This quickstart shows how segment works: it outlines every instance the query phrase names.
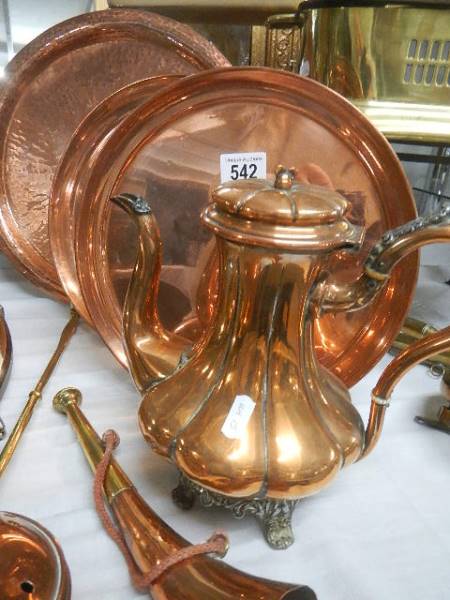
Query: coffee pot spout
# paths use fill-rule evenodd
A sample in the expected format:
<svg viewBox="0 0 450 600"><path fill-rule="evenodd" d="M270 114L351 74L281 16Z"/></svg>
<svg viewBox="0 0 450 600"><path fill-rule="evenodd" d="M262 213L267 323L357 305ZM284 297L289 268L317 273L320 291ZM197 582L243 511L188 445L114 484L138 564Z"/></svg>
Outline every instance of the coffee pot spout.
<svg viewBox="0 0 450 600"><path fill-rule="evenodd" d="M139 242L137 257L125 300L123 319L123 338L129 364L130 371L136 386L140 392L144 391L154 382L164 378L175 370L185 352L189 352L190 344L180 336L166 330L159 319L157 303L161 266L162 245L158 225L149 203L143 198L127 193L123 193L110 199L117 205L126 211L136 222Z"/></svg>

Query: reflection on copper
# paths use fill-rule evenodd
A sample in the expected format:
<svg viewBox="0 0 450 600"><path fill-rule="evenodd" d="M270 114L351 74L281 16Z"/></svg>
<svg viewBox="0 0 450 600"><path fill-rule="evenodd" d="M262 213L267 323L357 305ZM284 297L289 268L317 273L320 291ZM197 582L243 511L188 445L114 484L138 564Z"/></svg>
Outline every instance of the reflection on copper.
<svg viewBox="0 0 450 600"><path fill-rule="evenodd" d="M142 11L107 10L84 14L61 23L43 33L21 50L6 68L4 94L0 111L0 154L3 167L0 177L0 225L6 252L21 272L33 282L60 299L64 299L65 295L58 278L49 243L48 214L52 182L59 162L71 137L83 119L98 103L123 86L148 76L167 73L187 75L203 69L228 63L212 44L188 27L161 16ZM74 235L67 228L64 235Z"/></svg>
<svg viewBox="0 0 450 600"><path fill-rule="evenodd" d="M450 345L450 326L439 331L430 334L412 344L397 355L386 368L372 392L372 401L367 429L365 446L363 456L371 452L378 441L382 431L386 410L389 405L390 398L395 387L402 377L417 364L443 352L449 351ZM444 380L442 386L443 392L448 393L448 381ZM450 239L450 226L448 240Z"/></svg>
<svg viewBox="0 0 450 600"><path fill-rule="evenodd" d="M82 203L80 199L80 180L88 174L91 164L95 159L96 148L100 148L104 141L113 129L119 127L122 119L137 106L152 95L177 79L177 76L169 76L161 75L135 82L121 89L107 98L91 111L78 128L59 166L52 189L49 217L49 227L51 248L60 280L68 297L81 316L89 322L90 316L81 293L75 261L75 250L77 223L77 213ZM136 255L135 231L129 224L121 211L113 211L106 223L108 239L108 249L101 249L100 254L104 271L100 280L108 282L110 295L105 302L106 306L110 306L124 295L123 288L127 286L131 271L130 265Z"/></svg>
<svg viewBox="0 0 450 600"><path fill-rule="evenodd" d="M8 373L11 362L12 352L12 343L9 328L7 324L3 307L0 305L0 389Z"/></svg>
<svg viewBox="0 0 450 600"><path fill-rule="evenodd" d="M0 512L0 598L6 600L70 600L71 594L70 573L61 549L51 534L38 523L26 517L7 512Z"/></svg>

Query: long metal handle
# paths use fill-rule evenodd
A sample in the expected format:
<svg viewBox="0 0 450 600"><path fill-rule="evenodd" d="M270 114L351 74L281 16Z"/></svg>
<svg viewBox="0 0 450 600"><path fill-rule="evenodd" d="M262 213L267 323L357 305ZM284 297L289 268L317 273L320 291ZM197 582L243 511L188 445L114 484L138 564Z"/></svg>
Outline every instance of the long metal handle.
<svg viewBox="0 0 450 600"><path fill-rule="evenodd" d="M71 315L69 320L62 332L58 345L45 369L35 387L29 394L28 399L22 412L8 438L0 454L0 478L12 457L27 425L33 413L35 407L41 396L42 391L49 379L60 357L77 328L79 320L79 314L73 309L71 309Z"/></svg>

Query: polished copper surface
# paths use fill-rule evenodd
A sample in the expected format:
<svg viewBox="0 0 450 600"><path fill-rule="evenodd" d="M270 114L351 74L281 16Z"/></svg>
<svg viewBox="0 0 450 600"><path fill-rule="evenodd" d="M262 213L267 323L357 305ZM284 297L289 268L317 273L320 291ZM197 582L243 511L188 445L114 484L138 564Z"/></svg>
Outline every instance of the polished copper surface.
<svg viewBox="0 0 450 600"><path fill-rule="evenodd" d="M395 340L390 353L396 353L396 351L405 349L417 340L431 333L438 331L438 329L428 323L416 319L411 317L407 317L398 336ZM448 351L432 357L428 359L423 363L431 368L431 371L434 375L443 371L448 379L450 372L450 347Z"/></svg>
<svg viewBox="0 0 450 600"><path fill-rule="evenodd" d="M212 192L212 201L202 213L202 222L215 233L220 266L217 308L209 329L186 363L161 382L160 373L152 373L139 410L140 426L145 438L157 452L172 459L184 475L201 486L228 497L281 500L309 496L329 483L343 466L358 459L363 445L364 433L362 422L343 384L319 365L316 359L313 337L315 311L311 302L311 291L322 278L331 252L358 248L362 238L362 228L351 224L346 218L350 203L334 191L295 182L295 171L278 168L274 182L265 181L225 183ZM149 307L134 288L135 283L157 271L154 265L146 265L140 255L127 297L125 315L130 314L136 321L124 319L124 332L130 363L145 353L133 334L143 324L138 312ZM238 398L248 398L254 410L241 436L226 433L224 427ZM140 222L148 218L139 204L134 210ZM138 380L138 387L144 387L144 382Z"/></svg>
<svg viewBox="0 0 450 600"><path fill-rule="evenodd" d="M365 456L371 452L379 440L383 428L386 412L393 390L402 377L414 366L442 352L448 351L450 347L450 326L439 331L428 335L417 341L397 355L384 371L372 392L372 400L366 434L365 446L362 456ZM448 382L444 380L442 384L443 395L448 394Z"/></svg>
<svg viewBox="0 0 450 600"><path fill-rule="evenodd" d="M124 334L127 341L128 363L133 380L141 393L156 379L160 379L175 369L183 352L189 349L188 341L164 328L159 317L157 302L159 283L159 275L161 271L161 245L158 226L148 203L130 194L122 194L112 198L115 204L120 207L133 217L140 216L136 219L139 237L138 258L127 292L127 301L124 309L122 325Z"/></svg>
<svg viewBox="0 0 450 600"><path fill-rule="evenodd" d="M446 373L442 380L441 385L441 389L442 393L447 400L448 401L450 401L450 373L446 371Z"/></svg>
<svg viewBox="0 0 450 600"><path fill-rule="evenodd" d="M98 152L80 191L81 208L76 247L76 260L84 301L101 335L121 362L126 362L120 340L122 295L114 304L114 318L111 318L110 294L102 283L102 253L107 252L108 242L104 224L111 209L110 196L129 191L149 199L163 240L162 279L159 296L159 307L170 307L165 316L160 310L161 323L170 331L195 318L199 282L211 290L211 283L202 278L211 257L213 245L210 235L199 224L199 214L208 201L209 191L219 183L219 157L223 152L266 151L268 171L273 173L280 162L297 169L300 180L341 191L350 200L356 223L365 225L366 235L360 251L351 255L339 252L328 265L337 282L349 282L358 275L371 246L381 233L415 217L415 209L409 186L397 158L386 141L351 104L316 82L291 74L268 69L232 69L213 71L175 83L134 111L108 139ZM317 320L315 327L315 343L320 361L348 385L352 385L368 372L392 343L408 310L416 279L417 257L412 256L399 265L388 284L372 305L359 313L326 315ZM123 265L124 285L132 264ZM207 325L208 312L203 305L202 324Z"/></svg>
<svg viewBox="0 0 450 600"><path fill-rule="evenodd" d="M12 343L8 325L7 324L3 307L0 306L0 389L8 373L11 361L12 353Z"/></svg>
<svg viewBox="0 0 450 600"><path fill-rule="evenodd" d="M340 194L320 186L295 182L296 170L287 170L280 167L277 171L274 183L268 185L265 180L229 182L212 192L213 207L208 206L202 215L203 221L210 229L231 241L238 243L244 239L246 244L259 245L272 248L289 249L305 253L309 251L324 252L342 248L359 246L364 236L364 229L351 223L344 217L349 210L349 202Z"/></svg>
<svg viewBox="0 0 450 600"><path fill-rule="evenodd" d="M87 177L96 153L113 130L119 127L122 120L127 114L154 94L181 76L171 75L161 75L137 81L119 90L98 104L83 121L72 138L57 170L51 193L49 216L49 228L51 249L60 280L68 297L81 316L89 322L90 316L81 292L77 274L74 246L79 209L83 206L80 199L83 177ZM136 233L130 220L124 216L123 211L113 210L104 224L108 241L108 252L104 252L100 255L99 280L92 283L102 287L105 298L105 310L111 310L117 302L117 295L123 293L124 282L129 274L128 263L134 260L136 249ZM129 180L128 184L133 190L133 181ZM115 316L112 311L111 320Z"/></svg>
<svg viewBox="0 0 450 600"><path fill-rule="evenodd" d="M52 180L59 162L73 133L90 110L112 93L131 82L156 74L190 74L209 67L229 64L214 46L190 28L164 17L143 11L108 10L85 14L66 21L46 31L18 53L5 70L5 87L0 109L0 152L2 166L0 180L0 226L7 253L24 275L59 299L65 296L57 275L50 248L48 226L48 211Z"/></svg>
<svg viewBox="0 0 450 600"><path fill-rule="evenodd" d="M151 587L149 591L153 600L315 600L315 593L308 587L272 581L251 576L229 566L225 563L210 556L197 556L189 558L165 571ZM161 561L190 544L162 521L139 494L114 458L108 468L104 486L105 496L125 537L127 545L139 570L143 573L150 571ZM101 440L79 407L81 396L80 392L73 388L65 388L54 397L54 406L56 410L67 415L90 466L94 471L103 455L103 448Z"/></svg>
<svg viewBox="0 0 450 600"><path fill-rule="evenodd" d="M70 574L62 551L52 535L38 523L26 517L8 512L0 512L0 599L5 600L70 600L71 594L71 587Z"/></svg>

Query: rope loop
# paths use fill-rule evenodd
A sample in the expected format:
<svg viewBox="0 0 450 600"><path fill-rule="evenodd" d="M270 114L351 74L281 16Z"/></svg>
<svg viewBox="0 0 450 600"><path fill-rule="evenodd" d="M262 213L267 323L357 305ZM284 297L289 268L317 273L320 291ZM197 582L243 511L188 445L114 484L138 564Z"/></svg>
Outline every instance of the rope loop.
<svg viewBox="0 0 450 600"><path fill-rule="evenodd" d="M158 561L149 572L143 573L139 570L126 544L124 535L115 525L105 503L103 491L107 469L111 461L113 453L120 443L119 434L110 428L101 435L105 450L104 454L96 469L94 478L93 491L95 507L101 521L106 531L122 553L126 561L132 583L138 591L145 592L150 588L155 581L171 567L195 556L210 554L223 558L228 550L229 542L225 532L217 531L205 542L199 544L186 546Z"/></svg>

